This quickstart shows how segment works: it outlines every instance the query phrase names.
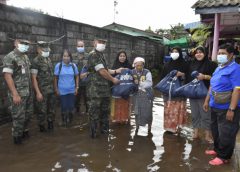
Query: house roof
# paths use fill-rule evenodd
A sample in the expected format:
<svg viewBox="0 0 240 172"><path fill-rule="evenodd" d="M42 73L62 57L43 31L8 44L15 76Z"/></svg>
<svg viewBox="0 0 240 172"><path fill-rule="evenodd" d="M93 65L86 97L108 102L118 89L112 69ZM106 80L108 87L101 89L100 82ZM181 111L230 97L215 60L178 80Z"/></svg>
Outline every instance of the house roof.
<svg viewBox="0 0 240 172"><path fill-rule="evenodd" d="M236 6L240 5L240 0L199 0L191 7L194 8L206 8L219 7L232 6Z"/></svg>
<svg viewBox="0 0 240 172"><path fill-rule="evenodd" d="M111 30L119 32L130 35L136 37L143 37L153 40L160 42L162 42L162 36L154 33L148 32L135 28L123 25L118 24L116 23L112 23L112 24L102 27L109 30Z"/></svg>
<svg viewBox="0 0 240 172"><path fill-rule="evenodd" d="M201 18L201 22L209 24L214 24L215 16L215 14L221 14L220 25L221 25L220 36L223 37L227 37L232 36L238 37L240 36L239 32L240 24L240 15L239 10L240 12L240 0L199 0L191 7L196 9L195 10L195 14L200 14Z"/></svg>

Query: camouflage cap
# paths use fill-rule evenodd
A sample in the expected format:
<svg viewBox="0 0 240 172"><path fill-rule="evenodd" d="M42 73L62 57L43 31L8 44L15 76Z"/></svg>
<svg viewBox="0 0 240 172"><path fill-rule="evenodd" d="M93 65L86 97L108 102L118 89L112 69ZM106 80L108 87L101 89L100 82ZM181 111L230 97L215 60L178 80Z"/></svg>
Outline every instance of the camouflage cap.
<svg viewBox="0 0 240 172"><path fill-rule="evenodd" d="M30 44L30 41L29 41L25 39L15 39L17 40L21 43L26 44Z"/></svg>
<svg viewBox="0 0 240 172"><path fill-rule="evenodd" d="M44 51L50 51L49 44L48 42L42 41L38 41L37 44L38 48L39 47Z"/></svg>
<svg viewBox="0 0 240 172"><path fill-rule="evenodd" d="M107 39L105 39L101 37L95 37L95 40L100 41L107 42Z"/></svg>

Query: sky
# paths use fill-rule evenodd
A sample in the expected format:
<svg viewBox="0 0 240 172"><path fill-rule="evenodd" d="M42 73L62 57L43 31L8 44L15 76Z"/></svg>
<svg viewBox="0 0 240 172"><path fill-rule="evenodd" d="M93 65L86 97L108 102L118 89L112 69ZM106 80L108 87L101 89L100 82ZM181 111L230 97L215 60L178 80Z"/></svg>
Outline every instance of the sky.
<svg viewBox="0 0 240 172"><path fill-rule="evenodd" d="M195 15L194 10L190 7L198 0L117 0L118 4L116 8L117 13L114 21L114 0L47 0L8 0L6 4L11 5L18 7L28 7L36 9L41 9L42 11L54 16L63 17L63 18L100 27L110 24L114 22L120 24L144 30L150 26L153 31L160 28L162 29L166 29L170 28L170 25L175 25L179 23L185 24L188 23L195 22L200 20L199 15Z"/></svg>

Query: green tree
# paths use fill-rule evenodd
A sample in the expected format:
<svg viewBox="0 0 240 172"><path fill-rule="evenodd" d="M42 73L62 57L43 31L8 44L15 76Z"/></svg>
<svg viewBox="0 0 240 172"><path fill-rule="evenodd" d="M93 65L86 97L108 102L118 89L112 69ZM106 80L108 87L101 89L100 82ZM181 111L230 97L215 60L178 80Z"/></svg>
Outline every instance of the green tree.
<svg viewBox="0 0 240 172"><path fill-rule="evenodd" d="M190 30L191 35L191 39L198 44L196 45L198 46L204 46L208 38L211 36L212 32L212 26L210 25L201 25L200 27L193 29Z"/></svg>
<svg viewBox="0 0 240 172"><path fill-rule="evenodd" d="M145 31L150 33L154 33L154 32L151 28L151 26L149 26Z"/></svg>

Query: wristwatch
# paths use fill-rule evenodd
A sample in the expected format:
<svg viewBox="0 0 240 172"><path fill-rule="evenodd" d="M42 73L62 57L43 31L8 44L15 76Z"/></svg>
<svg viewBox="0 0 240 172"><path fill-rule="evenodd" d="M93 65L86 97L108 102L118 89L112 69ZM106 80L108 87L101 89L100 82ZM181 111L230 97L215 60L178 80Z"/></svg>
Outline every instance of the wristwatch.
<svg viewBox="0 0 240 172"><path fill-rule="evenodd" d="M235 112L235 109L231 108L227 109L232 112Z"/></svg>

